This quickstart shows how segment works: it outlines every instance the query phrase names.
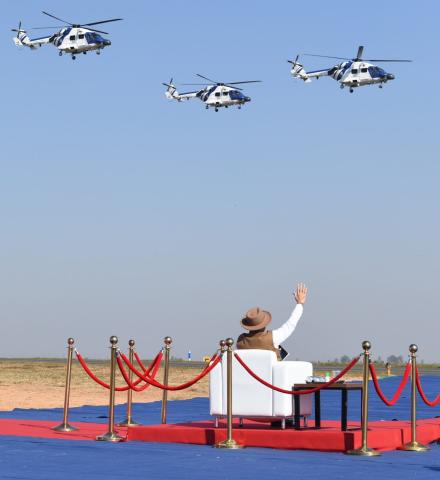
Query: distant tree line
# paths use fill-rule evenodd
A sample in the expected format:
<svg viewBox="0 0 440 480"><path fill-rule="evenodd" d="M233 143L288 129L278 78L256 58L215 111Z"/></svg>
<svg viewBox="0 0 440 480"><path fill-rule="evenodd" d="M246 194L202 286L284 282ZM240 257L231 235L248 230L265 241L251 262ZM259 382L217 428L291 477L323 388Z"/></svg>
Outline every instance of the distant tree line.
<svg viewBox="0 0 440 480"><path fill-rule="evenodd" d="M380 356L375 359L373 359L374 363L378 364L383 365L387 363L394 365L400 365L406 363L406 359L401 355L389 355L385 360ZM335 358L332 363L330 360L326 363L343 364L348 364L353 358L347 355L344 355L339 358Z"/></svg>

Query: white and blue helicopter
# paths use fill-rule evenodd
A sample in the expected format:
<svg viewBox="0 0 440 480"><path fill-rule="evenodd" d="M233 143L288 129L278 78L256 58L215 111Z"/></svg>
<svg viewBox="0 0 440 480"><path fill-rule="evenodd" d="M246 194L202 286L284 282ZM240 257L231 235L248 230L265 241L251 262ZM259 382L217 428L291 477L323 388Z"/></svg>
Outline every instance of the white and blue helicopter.
<svg viewBox="0 0 440 480"><path fill-rule="evenodd" d="M251 101L250 97L244 95L241 88L235 85L250 83L257 83L262 82L259 80L221 83L212 80L199 74L195 74L211 83L208 86L206 83L200 84L189 83L181 85L204 85L202 89L195 91L180 93L177 90L171 79L169 83L163 83L167 88L165 94L168 99L177 101L188 100L198 98L205 103L205 109L214 108L217 113L220 107L227 108L231 106L237 106L239 110L245 104Z"/></svg>
<svg viewBox="0 0 440 480"><path fill-rule="evenodd" d="M70 54L73 61L77 54L81 53L85 54L90 51L95 51L99 55L102 49L111 45L111 41L99 35L108 33L90 27L95 25L123 20L120 18L98 21L85 24L74 24L61 19L49 13L43 11L42 13L68 25L69 26L39 27L33 28L30 30L49 29L61 29L57 32L47 36L31 39L27 36L27 31L21 28L21 20L17 29L11 29L18 34L12 39L17 47L27 47L33 50L37 49L43 45L50 44L54 45L59 51L59 55Z"/></svg>
<svg viewBox="0 0 440 480"><path fill-rule="evenodd" d="M298 63L299 54L294 61L288 60L288 62L292 64L291 73L293 77L303 80L307 83L311 82L311 78L318 78L324 76L329 76L340 83L340 88L349 87L349 90L352 94L355 88L363 86L378 84L379 88L383 88L383 84L391 80L395 80L395 75L387 72L383 69L369 62L374 62L378 63L385 62L410 62L413 60L377 59L363 60L362 57L364 47L359 45L356 58L350 59L342 57L336 57L323 55L305 54L303 55L326 58L332 58L346 61L338 64L330 68L306 72L302 64Z"/></svg>

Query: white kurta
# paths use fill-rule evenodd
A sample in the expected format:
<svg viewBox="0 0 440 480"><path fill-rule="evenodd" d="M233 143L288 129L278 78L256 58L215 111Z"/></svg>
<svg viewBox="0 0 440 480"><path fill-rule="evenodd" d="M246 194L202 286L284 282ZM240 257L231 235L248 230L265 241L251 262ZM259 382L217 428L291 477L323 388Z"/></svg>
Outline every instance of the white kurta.
<svg viewBox="0 0 440 480"><path fill-rule="evenodd" d="M278 329L272 330L273 339L273 343L276 348L290 336L296 328L297 324L303 313L303 304L297 304L288 320L280 327Z"/></svg>

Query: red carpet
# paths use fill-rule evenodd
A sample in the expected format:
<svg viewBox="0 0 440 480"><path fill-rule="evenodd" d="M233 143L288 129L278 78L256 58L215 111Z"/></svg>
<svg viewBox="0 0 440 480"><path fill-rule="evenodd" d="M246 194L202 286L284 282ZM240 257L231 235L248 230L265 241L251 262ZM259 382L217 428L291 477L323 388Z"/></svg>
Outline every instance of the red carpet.
<svg viewBox="0 0 440 480"><path fill-rule="evenodd" d="M311 421L309 428L298 431L291 428L284 430L271 428L267 425L255 422L247 421L242 429L235 425L233 437L240 444L251 447L261 447L283 449L300 449L320 451L331 451L342 452L361 446L361 432L358 423L349 423L349 431L344 432L340 431L340 421L322 421L322 429L314 429ZM176 443L211 445L226 439L226 425L221 423L218 429L214 428L213 421L170 425L161 425L129 427L127 435L128 441L133 440L151 442ZM385 422L371 422L369 426L368 443L369 447L383 451L394 450L410 440L410 422L401 422L389 421ZM427 444L440 438L440 419L418 420L418 441Z"/></svg>
<svg viewBox="0 0 440 480"><path fill-rule="evenodd" d="M361 446L361 433L358 423L349 423L349 431L341 433L339 421L322 421L322 429L314 429L312 421L309 428L298 431L291 428L284 430L272 428L265 424L247 421L243 429L234 424L234 439L245 446L284 449L298 449L341 452ZM131 441L212 445L226 439L226 424L221 422L220 428L215 429L212 421L206 421L171 425L156 425L131 427L127 429L122 427L117 428L118 433ZM94 441L97 435L107 432L107 424L81 423L73 423L79 430L68 433L55 432L51 428L60 422L5 419L0 421L0 435ZM396 449L410 440L410 422L371 422L369 426L368 446L383 451ZM440 417L418 421L418 439L421 443L428 444L440 438Z"/></svg>
<svg viewBox="0 0 440 480"><path fill-rule="evenodd" d="M106 433L107 429L107 424L81 423L76 422L71 425L80 429L72 432L55 432L50 428L57 425L61 422L57 422L26 420L2 419L0 422L0 435L23 436L27 437L48 438L54 438L72 440L95 440L96 436ZM121 436L125 436L127 429L124 427L118 427L117 430Z"/></svg>

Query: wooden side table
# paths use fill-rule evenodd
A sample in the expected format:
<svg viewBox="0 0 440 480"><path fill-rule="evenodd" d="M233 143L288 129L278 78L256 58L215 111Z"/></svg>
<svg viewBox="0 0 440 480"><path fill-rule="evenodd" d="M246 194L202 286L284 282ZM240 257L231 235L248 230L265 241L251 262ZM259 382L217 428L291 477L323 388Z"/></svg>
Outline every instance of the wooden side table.
<svg viewBox="0 0 440 480"><path fill-rule="evenodd" d="M336 390L341 391L341 431L347 431L348 402L348 392L351 391L357 390L362 392L362 383L335 383L325 388L325 390ZM321 428L321 390L314 392L315 423L315 428ZM294 405L295 409L294 418L294 429L300 429L300 418L301 414L300 409L300 397L303 395L294 395ZM293 391L304 390L311 390L321 385L320 383L308 383L304 384L295 384L292 388Z"/></svg>

